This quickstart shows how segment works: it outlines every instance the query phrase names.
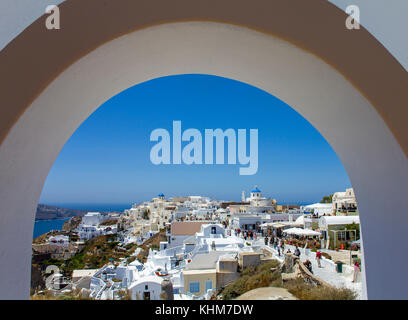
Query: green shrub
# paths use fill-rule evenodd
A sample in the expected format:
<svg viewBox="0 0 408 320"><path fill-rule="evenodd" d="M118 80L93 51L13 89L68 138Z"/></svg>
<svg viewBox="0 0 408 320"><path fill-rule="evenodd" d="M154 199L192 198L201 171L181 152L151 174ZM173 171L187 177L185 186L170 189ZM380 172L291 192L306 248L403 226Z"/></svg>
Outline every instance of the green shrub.
<svg viewBox="0 0 408 320"><path fill-rule="evenodd" d="M246 268L241 272L241 276L249 276L254 274L256 269L252 266L250 266Z"/></svg>
<svg viewBox="0 0 408 320"><path fill-rule="evenodd" d="M224 300L228 300L233 299L245 293L246 292L257 288L271 286L282 286L282 280L279 269L271 273L271 268L276 268L280 263L276 260L272 260L261 264L255 268L251 266L244 269L241 273L239 278L235 281L229 284L222 290L221 295Z"/></svg>
<svg viewBox="0 0 408 320"><path fill-rule="evenodd" d="M271 268L275 268L279 266L279 261L277 260L272 260L267 262L261 263L261 264L257 266L256 270L257 272L261 272L266 270L270 271Z"/></svg>
<svg viewBox="0 0 408 320"><path fill-rule="evenodd" d="M273 272L273 273L269 270L264 270L258 273L257 273L248 279L246 283L246 291L249 291L257 288L264 287L268 287L274 281L279 279L280 277L280 272L278 271Z"/></svg>
<svg viewBox="0 0 408 320"><path fill-rule="evenodd" d="M283 281L280 273L278 273L278 277L274 280L271 281L269 285L269 287L282 287L283 285Z"/></svg>
<svg viewBox="0 0 408 320"><path fill-rule="evenodd" d="M246 288L246 283L250 276L246 275L245 276L241 276L235 281L227 285L222 292L222 296L223 300L230 300L235 298L241 295L247 291Z"/></svg>
<svg viewBox="0 0 408 320"><path fill-rule="evenodd" d="M110 242L107 244L108 248L112 250L113 249L119 244L119 242L113 241L114 242Z"/></svg>
<svg viewBox="0 0 408 320"><path fill-rule="evenodd" d="M296 297L301 300L355 300L357 295L354 291L347 288L331 288L318 285L308 284L303 279L299 278L298 279L294 279L284 282L283 287Z"/></svg>

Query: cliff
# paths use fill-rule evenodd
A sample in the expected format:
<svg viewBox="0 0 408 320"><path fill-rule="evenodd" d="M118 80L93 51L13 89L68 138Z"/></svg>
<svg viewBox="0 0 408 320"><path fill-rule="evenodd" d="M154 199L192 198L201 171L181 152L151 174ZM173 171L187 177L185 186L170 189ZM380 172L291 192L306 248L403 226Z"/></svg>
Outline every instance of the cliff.
<svg viewBox="0 0 408 320"><path fill-rule="evenodd" d="M77 217L72 217L72 218L64 222L62 229L62 231L71 231L77 227L78 227L82 220L82 217L76 216Z"/></svg>
<svg viewBox="0 0 408 320"><path fill-rule="evenodd" d="M37 205L36 220L51 220L68 218L76 216L80 216L81 217L85 215L88 211L76 209L68 209L55 206L51 206L42 204Z"/></svg>

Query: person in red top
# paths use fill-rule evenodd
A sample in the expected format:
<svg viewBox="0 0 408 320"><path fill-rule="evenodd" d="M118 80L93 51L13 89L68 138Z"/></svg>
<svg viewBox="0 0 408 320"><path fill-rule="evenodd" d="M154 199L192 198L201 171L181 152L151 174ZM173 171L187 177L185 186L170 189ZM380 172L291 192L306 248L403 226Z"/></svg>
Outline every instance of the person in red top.
<svg viewBox="0 0 408 320"><path fill-rule="evenodd" d="M357 281L357 277L360 272L360 266L358 262L356 261L354 264L354 268L353 279L352 281L353 283Z"/></svg>
<svg viewBox="0 0 408 320"><path fill-rule="evenodd" d="M321 268L321 263L322 255L320 251L318 249L316 253L316 257L317 263L319 268Z"/></svg>

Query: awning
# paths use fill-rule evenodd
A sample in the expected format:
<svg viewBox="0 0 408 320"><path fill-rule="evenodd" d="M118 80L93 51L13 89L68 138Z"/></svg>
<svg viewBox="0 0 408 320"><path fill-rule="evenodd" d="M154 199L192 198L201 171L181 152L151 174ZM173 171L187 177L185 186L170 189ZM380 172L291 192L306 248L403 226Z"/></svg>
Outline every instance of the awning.
<svg viewBox="0 0 408 320"><path fill-rule="evenodd" d="M282 221L278 222L272 222L266 223L259 225L262 227L266 227L281 228L289 226L298 226L303 225L296 222L285 221Z"/></svg>
<svg viewBox="0 0 408 320"><path fill-rule="evenodd" d="M287 226L288 225L281 222L270 222L268 223L264 223L259 226L263 227L267 227L280 228Z"/></svg>
<svg viewBox="0 0 408 320"><path fill-rule="evenodd" d="M283 230L283 233L290 234L306 236L319 236L320 234L321 233L311 230L307 229L295 228L291 228L289 229Z"/></svg>

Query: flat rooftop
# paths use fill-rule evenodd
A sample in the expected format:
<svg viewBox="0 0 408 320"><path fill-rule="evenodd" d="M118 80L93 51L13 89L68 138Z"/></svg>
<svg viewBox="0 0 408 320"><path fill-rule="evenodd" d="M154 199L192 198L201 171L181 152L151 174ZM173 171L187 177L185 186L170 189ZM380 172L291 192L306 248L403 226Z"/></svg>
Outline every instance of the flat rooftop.
<svg viewBox="0 0 408 320"><path fill-rule="evenodd" d="M199 270L210 269L214 269L216 268L216 264L218 260L221 255L225 255L225 252L219 251L212 251L208 253L198 254L193 258L192 262L186 265L185 270Z"/></svg>
<svg viewBox="0 0 408 320"><path fill-rule="evenodd" d="M202 274L215 273L216 271L216 269L214 268L210 269L204 269L196 270L198 269L192 270L184 270L182 271L184 275L185 275L195 274L193 275Z"/></svg>
<svg viewBox="0 0 408 320"><path fill-rule="evenodd" d="M171 223L171 235L196 235L194 234L201 231L201 225L206 224L211 224L215 222L211 221L184 221L182 222L176 221Z"/></svg>

